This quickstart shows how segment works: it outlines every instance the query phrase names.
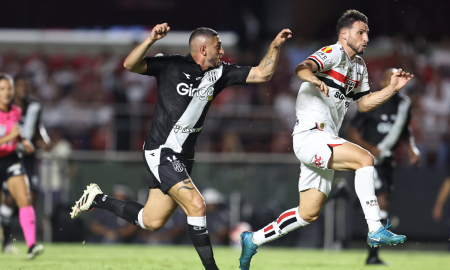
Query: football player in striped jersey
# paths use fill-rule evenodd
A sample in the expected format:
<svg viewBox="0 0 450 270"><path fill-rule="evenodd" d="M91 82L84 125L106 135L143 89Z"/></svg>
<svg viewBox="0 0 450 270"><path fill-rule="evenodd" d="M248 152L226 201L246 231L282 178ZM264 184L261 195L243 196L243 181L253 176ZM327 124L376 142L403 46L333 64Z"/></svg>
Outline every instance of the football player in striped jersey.
<svg viewBox="0 0 450 270"><path fill-rule="evenodd" d="M334 171L355 171L355 189L365 215L369 230L367 241L371 247L377 247L381 245L402 243L406 240L405 236L394 234L382 225L374 184L374 158L368 151L337 136L350 102L356 101L360 110L366 112L376 109L403 88L414 76L399 69L391 76L389 85L380 91L370 93L366 65L361 57L369 41L368 35L369 31L367 17L359 11L349 10L342 15L337 24L338 43L324 47L313 54L295 68L295 73L303 82L300 88L296 104L297 121L293 133L294 152L301 163L301 171L299 183L299 192L300 200L299 207L293 208L282 213L279 218L256 232L244 232L241 236L242 253L240 259L240 269L249 269L251 259L260 245L281 237L291 231L316 221L331 189Z"/></svg>

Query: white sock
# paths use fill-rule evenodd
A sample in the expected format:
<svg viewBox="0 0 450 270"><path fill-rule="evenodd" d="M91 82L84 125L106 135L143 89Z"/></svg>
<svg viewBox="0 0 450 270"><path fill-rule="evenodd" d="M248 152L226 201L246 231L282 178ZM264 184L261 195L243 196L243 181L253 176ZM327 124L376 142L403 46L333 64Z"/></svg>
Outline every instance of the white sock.
<svg viewBox="0 0 450 270"><path fill-rule="evenodd" d="M298 212L298 208L293 208L282 213L279 218L258 231L254 233L252 241L259 246L263 244L274 240L279 238L283 236L289 232L304 226L309 225L309 223L303 220L300 216Z"/></svg>
<svg viewBox="0 0 450 270"><path fill-rule="evenodd" d="M375 168L372 166L367 166L356 170L355 175L355 190L358 197L360 201L369 228L369 232L373 232L379 229L382 225L380 221L381 217L380 213L380 209L375 195L374 178Z"/></svg>
<svg viewBox="0 0 450 270"><path fill-rule="evenodd" d="M144 208L142 208L139 213L138 216L138 223L140 227L146 230L147 230L147 229L144 224L143 221L143 212Z"/></svg>
<svg viewBox="0 0 450 270"><path fill-rule="evenodd" d="M200 227L206 227L206 216L200 217L189 217L188 215L187 219L187 223L190 225Z"/></svg>
<svg viewBox="0 0 450 270"><path fill-rule="evenodd" d="M380 216L382 220L385 219L389 218L388 217L388 212L385 210L380 210Z"/></svg>

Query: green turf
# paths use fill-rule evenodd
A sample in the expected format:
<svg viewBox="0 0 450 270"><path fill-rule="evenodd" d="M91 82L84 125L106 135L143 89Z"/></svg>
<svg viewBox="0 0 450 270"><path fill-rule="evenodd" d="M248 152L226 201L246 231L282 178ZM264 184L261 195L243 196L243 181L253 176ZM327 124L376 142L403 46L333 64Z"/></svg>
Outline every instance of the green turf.
<svg viewBox="0 0 450 270"><path fill-rule="evenodd" d="M32 261L25 260L25 255L14 256L0 254L0 270L7 270L11 269L18 270L113 270L117 269L126 270L164 270L168 269L185 270L199 270L203 269L195 251L192 247L184 246L175 247L171 246L119 245L97 245L81 244L46 244L44 254ZM255 256L253 260L251 269L264 270L318 270L385 269L382 267L365 267L363 263L366 255L366 250L352 250L340 252L306 249L261 248ZM450 269L450 254L444 252L398 251L386 250L380 255L393 266L388 269L413 270L445 270ZM230 269L238 269L238 260L240 251L225 247L214 249L217 262L221 270ZM17 244L18 249L25 251L26 247L22 244Z"/></svg>

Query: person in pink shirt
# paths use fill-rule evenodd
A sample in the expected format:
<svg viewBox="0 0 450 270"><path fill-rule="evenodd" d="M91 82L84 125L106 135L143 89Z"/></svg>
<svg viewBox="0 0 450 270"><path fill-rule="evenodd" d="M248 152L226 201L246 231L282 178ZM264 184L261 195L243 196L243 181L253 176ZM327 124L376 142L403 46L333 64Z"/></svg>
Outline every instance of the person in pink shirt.
<svg viewBox="0 0 450 270"><path fill-rule="evenodd" d="M28 248L27 258L32 259L43 252L43 245L36 245L36 220L34 208L31 204L30 190L24 167L21 160L15 152L18 140L22 143L26 152L30 153L34 151L34 147L32 143L21 138L18 124L21 117L21 110L18 106L11 104L14 93L14 86L13 79L8 74L0 74L0 183L6 182L8 189L19 209L19 218L20 222ZM0 203L1 201L1 192L0 194Z"/></svg>

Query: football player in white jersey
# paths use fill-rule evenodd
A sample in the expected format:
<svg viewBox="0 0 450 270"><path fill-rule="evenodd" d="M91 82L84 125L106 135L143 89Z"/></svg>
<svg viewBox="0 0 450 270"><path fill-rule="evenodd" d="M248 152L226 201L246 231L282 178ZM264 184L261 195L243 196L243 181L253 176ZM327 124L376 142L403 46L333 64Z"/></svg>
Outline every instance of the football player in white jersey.
<svg viewBox="0 0 450 270"><path fill-rule="evenodd" d="M372 247L402 243L407 239L402 235L397 235L387 230L388 224L384 227L380 221L380 211L375 193L374 182L374 157L366 150L337 136L350 101L356 101L360 111L367 112L377 108L400 90L412 79L413 75L399 69L392 76L389 85L380 91L369 93L368 74L364 61L359 55L363 54L369 40L368 35L369 30L367 17L359 11L349 10L342 15L337 24L338 42L317 51L296 67L295 72L303 82L298 94L296 106L297 121L293 134L293 144L295 153L301 163L301 171L299 183L299 192L300 200L299 207L285 211L278 219L256 232L244 232L241 236L242 253L240 259L240 269L249 269L252 256L256 253L258 246L281 237L291 231L316 221L331 189L334 171L355 171L355 189L365 215L369 230L367 242Z"/></svg>

